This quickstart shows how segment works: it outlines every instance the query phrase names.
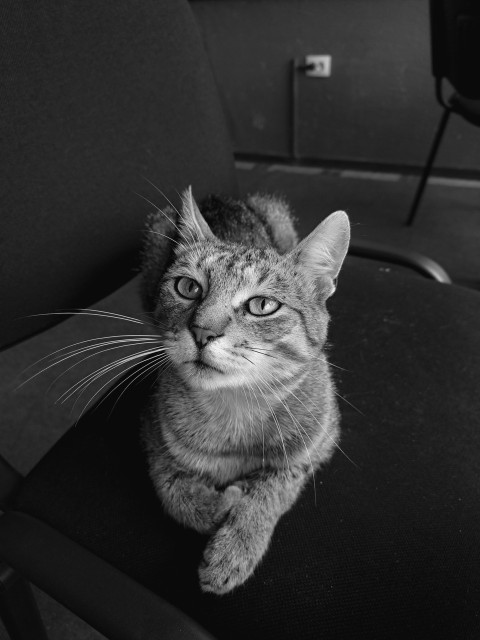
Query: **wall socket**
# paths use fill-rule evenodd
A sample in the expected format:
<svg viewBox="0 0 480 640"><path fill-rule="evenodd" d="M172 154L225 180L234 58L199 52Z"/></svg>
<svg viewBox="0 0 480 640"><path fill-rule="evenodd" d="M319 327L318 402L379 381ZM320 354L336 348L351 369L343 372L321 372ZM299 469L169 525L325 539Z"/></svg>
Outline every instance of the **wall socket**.
<svg viewBox="0 0 480 640"><path fill-rule="evenodd" d="M306 76L313 77L320 77L325 78L331 76L332 59L332 55L307 55L305 58L305 72Z"/></svg>

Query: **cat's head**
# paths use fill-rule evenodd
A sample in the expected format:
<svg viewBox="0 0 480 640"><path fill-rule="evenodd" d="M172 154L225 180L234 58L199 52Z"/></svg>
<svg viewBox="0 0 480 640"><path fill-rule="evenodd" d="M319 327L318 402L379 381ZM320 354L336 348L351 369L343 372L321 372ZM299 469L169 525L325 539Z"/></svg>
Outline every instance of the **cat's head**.
<svg viewBox="0 0 480 640"><path fill-rule="evenodd" d="M150 220L144 257L144 297L153 312L170 362L182 379L193 389L241 388L282 384L289 378L298 375L318 359L325 342L329 317L325 302L335 289L335 282L348 248L350 233L348 217L344 212L334 212L291 251L281 255L275 249L223 242L214 235L188 189L182 196L182 213L174 219L174 211L158 212Z"/></svg>

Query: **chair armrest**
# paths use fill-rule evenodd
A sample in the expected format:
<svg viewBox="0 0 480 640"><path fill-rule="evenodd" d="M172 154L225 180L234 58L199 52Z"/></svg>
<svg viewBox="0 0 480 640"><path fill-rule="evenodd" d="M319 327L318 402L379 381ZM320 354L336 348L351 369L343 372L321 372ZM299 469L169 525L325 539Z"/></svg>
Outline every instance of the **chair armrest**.
<svg viewBox="0 0 480 640"><path fill-rule="evenodd" d="M213 640L212 636L186 615L126 575L44 523L24 513L12 511L0 518L0 558L31 582L78 615L97 630L113 640L157 640L162 637L172 640Z"/></svg>
<svg viewBox="0 0 480 640"><path fill-rule="evenodd" d="M452 280L444 269L435 261L423 255L416 252L405 250L401 250L379 243L356 239L351 242L348 254L360 257L364 257L399 265L410 268L428 278L433 279L441 283L452 284Z"/></svg>

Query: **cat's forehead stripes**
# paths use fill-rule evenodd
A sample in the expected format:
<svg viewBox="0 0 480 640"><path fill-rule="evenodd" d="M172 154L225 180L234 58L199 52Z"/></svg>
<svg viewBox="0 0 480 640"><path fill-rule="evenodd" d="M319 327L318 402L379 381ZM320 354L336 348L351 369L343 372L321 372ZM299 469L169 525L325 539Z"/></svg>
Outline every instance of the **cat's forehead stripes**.
<svg viewBox="0 0 480 640"><path fill-rule="evenodd" d="M280 294L284 293L287 289L285 277L280 266L281 261L278 254L269 250L247 247L239 244L222 246L211 243L200 248L193 254L184 253L177 260L177 269L191 269L191 277L203 280L209 289L218 285L226 291L228 290L237 298L233 302L234 306L245 300L245 296L249 297L261 292L258 287L264 288L263 294L276 291Z"/></svg>

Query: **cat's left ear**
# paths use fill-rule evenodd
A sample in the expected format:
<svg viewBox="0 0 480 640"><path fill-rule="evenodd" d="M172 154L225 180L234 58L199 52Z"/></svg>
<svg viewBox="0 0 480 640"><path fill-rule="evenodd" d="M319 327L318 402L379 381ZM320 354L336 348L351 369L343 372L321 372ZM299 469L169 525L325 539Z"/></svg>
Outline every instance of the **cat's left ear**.
<svg viewBox="0 0 480 640"><path fill-rule="evenodd" d="M205 240L215 240L215 237L208 224L201 213L194 199L191 186L190 186L181 194L182 204L182 214L180 218L179 231L184 240L187 244L194 242Z"/></svg>
<svg viewBox="0 0 480 640"><path fill-rule="evenodd" d="M322 285L321 289L326 292L327 297L333 294L336 287L335 283L348 250L350 239L350 225L348 215L343 211L336 211L330 215L322 222L303 240L297 246L292 253L294 257L303 268L307 275L311 276Z"/></svg>

